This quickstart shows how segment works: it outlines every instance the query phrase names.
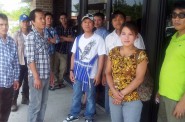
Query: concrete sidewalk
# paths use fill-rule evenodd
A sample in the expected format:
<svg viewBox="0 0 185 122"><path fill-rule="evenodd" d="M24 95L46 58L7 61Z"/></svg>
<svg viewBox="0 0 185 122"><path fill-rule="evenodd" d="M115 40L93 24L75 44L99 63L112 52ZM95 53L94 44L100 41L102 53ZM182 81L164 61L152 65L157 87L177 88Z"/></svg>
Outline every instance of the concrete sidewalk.
<svg viewBox="0 0 185 122"><path fill-rule="evenodd" d="M66 88L56 90L54 91L49 91L48 105L46 110L45 121L46 122L61 122L65 119L69 112L71 104L72 94L72 88L71 88L68 86L64 87ZM25 105L21 104L21 95L19 95L18 102L18 106L19 108L17 112L11 112L9 119L9 122L27 122L27 105ZM97 110L97 114L95 116L95 122L110 122L110 118L108 114L107 116L104 111L98 107L97 106L96 112ZM81 116L79 120L75 122L84 122L84 118ZM84 111L80 112L83 113L83 112Z"/></svg>

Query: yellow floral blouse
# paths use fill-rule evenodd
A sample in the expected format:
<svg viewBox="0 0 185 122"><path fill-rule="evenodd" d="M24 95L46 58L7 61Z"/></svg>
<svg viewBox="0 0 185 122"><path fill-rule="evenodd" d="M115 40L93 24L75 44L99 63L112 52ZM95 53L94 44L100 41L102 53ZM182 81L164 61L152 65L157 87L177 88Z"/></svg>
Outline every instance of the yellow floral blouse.
<svg viewBox="0 0 185 122"><path fill-rule="evenodd" d="M109 57L112 64L112 74L114 87L119 91L123 90L128 85L129 85L136 76L136 70L137 64L138 64L144 60L148 60L146 53L144 50L137 50L131 55L127 57L121 56L120 52L120 48L122 47L116 47L112 49L109 54ZM124 101L128 102L130 101L139 100L139 98L138 94L136 90L134 90L134 91L126 95L125 96L123 100ZM109 91L109 95L112 97L114 97L110 89Z"/></svg>

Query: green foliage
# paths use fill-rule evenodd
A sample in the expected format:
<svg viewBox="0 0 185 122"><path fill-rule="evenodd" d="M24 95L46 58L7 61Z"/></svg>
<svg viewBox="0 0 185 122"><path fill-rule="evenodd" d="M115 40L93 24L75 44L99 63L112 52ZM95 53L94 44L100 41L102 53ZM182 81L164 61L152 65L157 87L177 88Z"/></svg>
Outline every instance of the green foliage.
<svg viewBox="0 0 185 122"><path fill-rule="evenodd" d="M73 5L77 12L79 12L80 6L80 4L78 3L74 5Z"/></svg>
<svg viewBox="0 0 185 122"><path fill-rule="evenodd" d="M11 19L16 21L17 20L18 20L20 15L23 14L29 15L30 11L30 5L26 5L28 6L21 7L17 10L15 10L10 13L10 17Z"/></svg>
<svg viewBox="0 0 185 122"><path fill-rule="evenodd" d="M19 16L22 14L30 15L29 14L31 10L30 9L30 3L29 2L25 3L28 5L24 6L23 6L16 10L14 10L10 12L4 10L0 10L0 13L3 13L7 15L9 19L9 21L18 21L19 20ZM19 25L13 26L13 28L11 24L10 27L11 25L10 32L13 33L19 29Z"/></svg>
<svg viewBox="0 0 185 122"><path fill-rule="evenodd" d="M127 15L125 16L131 16L132 20L136 20L142 17L142 4L141 3L137 4L135 0L135 2L132 6L128 5L124 0L119 0L118 2L113 5L113 10L116 11L117 10L121 11Z"/></svg>

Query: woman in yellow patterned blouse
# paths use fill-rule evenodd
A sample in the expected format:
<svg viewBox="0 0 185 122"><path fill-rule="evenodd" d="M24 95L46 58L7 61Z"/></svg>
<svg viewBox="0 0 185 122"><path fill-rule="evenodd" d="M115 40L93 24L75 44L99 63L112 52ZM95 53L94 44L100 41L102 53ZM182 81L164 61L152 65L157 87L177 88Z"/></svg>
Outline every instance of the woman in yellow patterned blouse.
<svg viewBox="0 0 185 122"><path fill-rule="evenodd" d="M120 37L122 42L124 46L116 47L114 48L110 51L106 69L106 75L109 87L110 87L109 96L109 102L111 114L111 118L112 122L139 122L142 108L142 103L139 97L137 92L137 88L143 81L144 77L147 67L148 59L146 54L145 51L137 49L134 45L134 41L137 37L138 33L137 27L134 23L130 22L128 22L123 25L123 28Z"/></svg>

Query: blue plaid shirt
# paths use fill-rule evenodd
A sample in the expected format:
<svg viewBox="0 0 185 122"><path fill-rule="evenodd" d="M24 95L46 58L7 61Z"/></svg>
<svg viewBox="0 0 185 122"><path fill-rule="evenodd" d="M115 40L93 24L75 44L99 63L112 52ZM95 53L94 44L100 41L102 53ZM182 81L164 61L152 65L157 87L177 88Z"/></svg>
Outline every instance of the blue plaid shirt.
<svg viewBox="0 0 185 122"><path fill-rule="evenodd" d="M18 58L17 49L16 45L14 41L11 37L7 36L6 39L5 43L1 37L0 38L0 87L10 88L13 84L14 81L18 81L20 71Z"/></svg>
<svg viewBox="0 0 185 122"><path fill-rule="evenodd" d="M48 28L47 26L45 29L45 34L48 39L53 38L56 36L56 44L60 42L60 39L56 31L53 27ZM50 44L49 47L48 51L49 55L54 54L55 50L55 44Z"/></svg>
<svg viewBox="0 0 185 122"><path fill-rule="evenodd" d="M47 36L45 34L44 37L40 35L40 34L33 26L32 31L27 36L25 43L26 52L28 68L29 68L28 73L29 76L33 76L33 74L31 70L30 69L29 64L33 62L35 63L37 71L41 79L45 79L49 78L50 74L50 63L48 51L49 44L47 40Z"/></svg>
<svg viewBox="0 0 185 122"><path fill-rule="evenodd" d="M101 27L97 29L93 32L99 35L105 40L106 36L110 33L103 27Z"/></svg>

